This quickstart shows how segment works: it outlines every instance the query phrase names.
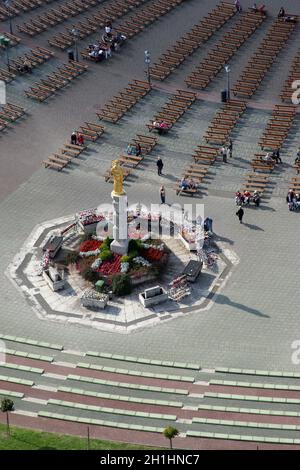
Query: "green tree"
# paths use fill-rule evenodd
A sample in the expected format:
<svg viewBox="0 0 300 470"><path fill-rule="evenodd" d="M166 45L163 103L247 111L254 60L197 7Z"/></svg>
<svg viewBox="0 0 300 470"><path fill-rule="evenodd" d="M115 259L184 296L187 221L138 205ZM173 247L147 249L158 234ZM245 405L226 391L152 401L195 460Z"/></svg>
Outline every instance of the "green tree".
<svg viewBox="0 0 300 470"><path fill-rule="evenodd" d="M179 432L177 429L171 426L170 426L166 428L165 428L163 432L164 437L170 441L170 449L172 449L172 439L177 436L178 436Z"/></svg>
<svg viewBox="0 0 300 470"><path fill-rule="evenodd" d="M6 413L7 429L7 436L10 436L9 416L9 412L10 412L14 410L14 403L11 399L7 398L5 398L1 400L1 411L5 413Z"/></svg>

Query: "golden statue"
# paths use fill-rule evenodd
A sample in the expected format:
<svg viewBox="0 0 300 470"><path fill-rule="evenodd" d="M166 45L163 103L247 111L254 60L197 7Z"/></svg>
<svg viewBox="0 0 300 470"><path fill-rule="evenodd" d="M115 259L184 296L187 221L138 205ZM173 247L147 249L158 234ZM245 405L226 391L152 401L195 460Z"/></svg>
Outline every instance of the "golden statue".
<svg viewBox="0 0 300 470"><path fill-rule="evenodd" d="M112 194L114 196L120 196L125 194L123 187L124 171L120 165L120 161L115 159L112 163L111 174L113 176L114 182L114 188Z"/></svg>

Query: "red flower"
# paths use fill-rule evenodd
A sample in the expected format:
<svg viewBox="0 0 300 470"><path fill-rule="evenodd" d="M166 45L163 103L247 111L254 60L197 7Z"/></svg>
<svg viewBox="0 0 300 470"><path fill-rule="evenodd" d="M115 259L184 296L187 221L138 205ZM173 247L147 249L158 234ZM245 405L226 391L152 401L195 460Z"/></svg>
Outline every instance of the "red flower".
<svg viewBox="0 0 300 470"><path fill-rule="evenodd" d="M112 259L103 262L98 270L101 273L108 276L108 275L112 275L120 272L121 268L121 256L116 254L114 254Z"/></svg>
<svg viewBox="0 0 300 470"><path fill-rule="evenodd" d="M100 248L102 242L97 240L88 240L83 242L82 242L80 246L80 252L87 252L94 251Z"/></svg>
<svg viewBox="0 0 300 470"><path fill-rule="evenodd" d="M144 258L150 262L159 262L164 254L164 252L155 248L150 247L150 248L143 250L142 255Z"/></svg>

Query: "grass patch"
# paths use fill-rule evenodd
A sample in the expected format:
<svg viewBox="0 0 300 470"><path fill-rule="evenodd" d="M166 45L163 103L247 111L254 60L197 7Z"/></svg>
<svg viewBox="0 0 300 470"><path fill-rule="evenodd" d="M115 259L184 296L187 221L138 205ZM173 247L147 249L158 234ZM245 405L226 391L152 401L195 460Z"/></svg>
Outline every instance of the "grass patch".
<svg viewBox="0 0 300 470"><path fill-rule="evenodd" d="M87 450L87 438L38 431L11 426L11 437L6 437L6 426L0 423L0 450L37 450L41 449L48 450ZM150 450L154 448L144 446L93 439L90 439L90 450Z"/></svg>

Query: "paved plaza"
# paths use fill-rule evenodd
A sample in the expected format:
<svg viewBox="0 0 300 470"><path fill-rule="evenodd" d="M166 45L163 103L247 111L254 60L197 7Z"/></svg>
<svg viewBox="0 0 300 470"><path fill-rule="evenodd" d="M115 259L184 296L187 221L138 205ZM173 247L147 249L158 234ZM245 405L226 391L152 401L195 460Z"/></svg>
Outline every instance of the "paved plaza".
<svg viewBox="0 0 300 470"><path fill-rule="evenodd" d="M298 287L300 258L299 242L300 214L288 211L285 197L295 170L292 165L300 143L300 110L282 150L283 163L271 176L271 183L260 208L246 207L243 225L238 222L234 197L250 167L249 163L255 153L261 151L258 142L271 115L273 104L280 103L279 93L299 47L300 29L299 23L287 44L278 56L233 132L233 157L226 166L220 159L210 168L209 175L201 185L200 194L193 197L176 195L174 185L188 164L197 145L205 144L203 137L216 112L221 107L220 93L226 86L226 74L221 72L204 92L198 92L196 101L166 136L160 136L159 144L124 183L129 203L159 204L159 185L165 184L167 204L204 204L205 215L213 219L215 239L225 253L233 253L239 261L233 265L226 283L216 293L209 309L194 309L187 314L149 327L135 329L125 334L92 328L85 324L49 321L46 317L36 315L33 300L18 289L8 274L8 268L25 243L40 225L55 219L72 218L78 211L111 202L112 185L103 178L112 161L125 151L128 143L135 135L149 133L145 126L174 90L179 88L187 90L184 80L211 48L239 18L235 17L194 53L164 82L154 81L153 89L115 124L102 121L106 132L62 172L42 168L41 162L68 140L72 131L85 121L98 122L95 112L133 79L145 80L144 50L150 50L153 62L171 45L217 4L216 0L187 0L132 39L105 64L88 63L90 69L73 84L41 104L25 97L24 89L67 59L67 53L58 51L55 59L23 79L19 78L7 86L8 100L28 109L28 116L0 134L0 335L13 335L45 342L62 344L66 350L84 353L88 350L120 355L199 364L208 370L223 367L300 372L299 366L292 362L292 344L300 338L300 292ZM300 15L299 5L291 0L271 0L267 5L269 15L265 22L230 60L233 84L258 45L283 3L289 12ZM22 44L10 53L18 55L36 44L36 40L21 34ZM48 47L47 39L63 27L59 26L39 37L39 45ZM164 163L164 176L157 177L156 156L161 156ZM80 50L90 42L89 38L80 42ZM249 7L254 2L243 0L244 8ZM0 69L6 57L0 52ZM4 23L2 29L8 30L8 25ZM22 19L30 17L28 12Z"/></svg>

